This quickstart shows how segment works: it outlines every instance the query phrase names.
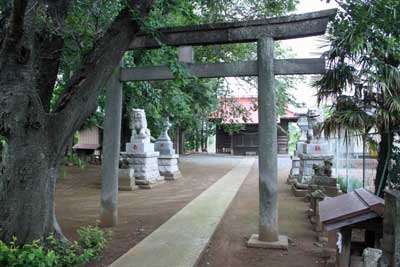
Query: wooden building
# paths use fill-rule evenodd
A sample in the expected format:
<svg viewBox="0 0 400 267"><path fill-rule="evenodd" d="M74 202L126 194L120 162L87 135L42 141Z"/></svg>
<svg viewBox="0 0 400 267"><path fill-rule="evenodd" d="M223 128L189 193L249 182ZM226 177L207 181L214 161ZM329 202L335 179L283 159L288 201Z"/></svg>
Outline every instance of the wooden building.
<svg viewBox="0 0 400 267"><path fill-rule="evenodd" d="M245 122L239 118L236 119L235 123L242 124L244 129L239 132L232 135L224 131L223 127L217 127L216 134L216 153L229 153L235 155L251 155L258 154L258 110L254 107L254 103L257 102L257 97L237 97L235 100L241 104L245 108L249 111L249 119ZM293 112L287 110L285 115L279 117L277 122L278 126L277 134L278 150L278 154L287 154L288 150L289 134L288 136L290 122L297 122L298 118ZM226 120L225 124L231 123L232 120Z"/></svg>
<svg viewBox="0 0 400 267"><path fill-rule="evenodd" d="M78 133L78 143L73 146L73 148L77 153L79 157L87 161L96 161L100 160L101 156L102 139L103 135L103 129L98 126L92 126L92 127L79 130Z"/></svg>
<svg viewBox="0 0 400 267"><path fill-rule="evenodd" d="M328 247L327 249L334 258L333 262L329 266L337 266L341 267L358 266L361 262L362 253L365 248L380 248L380 241L383 235L383 217L385 205L385 201L367 190L362 188L349 193L332 198L327 198L319 204L320 215L319 213L320 220L328 234Z"/></svg>

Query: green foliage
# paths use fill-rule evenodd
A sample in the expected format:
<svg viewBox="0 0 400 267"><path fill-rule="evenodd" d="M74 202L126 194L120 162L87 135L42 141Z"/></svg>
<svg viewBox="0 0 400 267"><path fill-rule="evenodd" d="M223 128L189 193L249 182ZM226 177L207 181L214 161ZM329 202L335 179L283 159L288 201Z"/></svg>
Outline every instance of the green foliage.
<svg viewBox="0 0 400 267"><path fill-rule="evenodd" d="M288 148L289 152L292 152L296 150L296 145L298 140L301 135L301 130L295 127L291 124L289 124L289 141Z"/></svg>
<svg viewBox="0 0 400 267"><path fill-rule="evenodd" d="M84 160L80 158L76 152L72 152L71 154L65 156L64 159L65 162L68 163L78 166L81 169L85 169L87 164Z"/></svg>
<svg viewBox="0 0 400 267"><path fill-rule="evenodd" d="M336 0L341 8L330 30L330 48L327 54L329 68L325 75L317 82L319 103L326 99L331 100L331 114L324 123L324 129L326 134L337 131L341 128L346 130L346 138L349 134L366 135L371 129L376 130L385 138L385 133L400 126L400 20L398 16L398 10L400 10L400 0L380 0L374 1L352 0ZM379 162L376 177L377 194L384 185L387 175L386 168L390 153L379 154ZM381 147L380 151L386 150ZM390 147L392 144L384 145Z"/></svg>
<svg viewBox="0 0 400 267"><path fill-rule="evenodd" d="M217 108L218 98L224 95L222 85L223 79L197 79L189 75L183 65L177 62L177 48L162 46L160 50L132 51L125 54L124 64L128 67L167 64L177 79L172 81L160 82L148 82L126 83L124 87L124 109L123 116L127 119L129 108L145 108L149 126L154 136L159 135L159 121L164 117L169 117L174 127L184 128L188 138L194 137L200 133L207 135L213 130L206 122L210 114ZM297 0L265 1L244 0L239 2L219 0L215 1L205 1L201 0L187 1L155 0L148 18L142 22L142 30L158 38L157 28L164 27L199 24L262 18L284 14L295 9ZM96 42L119 13L126 5L125 1L119 0L86 0L82 1L74 1L66 19L64 36L65 45L63 52L60 71L50 106L54 106L73 72L78 69L82 61L96 46ZM228 62L244 60L254 60L256 56L256 43L207 46L194 48L195 52L195 62ZM278 114L282 114L288 102L292 102L292 98L287 89L292 85L292 78L284 78L277 81ZM84 123L83 128L95 125L102 125L104 114L104 92L99 99L99 109ZM37 23L53 31L57 31L57 26L45 16L45 11ZM278 57L287 53L278 46L276 50ZM135 14L132 9L132 16L136 18ZM249 79L254 85L254 79Z"/></svg>
<svg viewBox="0 0 400 267"><path fill-rule="evenodd" d="M330 30L330 37L331 47L327 54L329 62L329 69L322 79L317 82L319 102L329 97L334 99L332 117L331 122L341 122L342 126L352 131L365 131L374 127L381 129L390 124L397 124L400 116L400 71L399 67L400 61L400 21L396 11L400 9L400 2L396 0L363 1L359 0L337 1L342 8Z"/></svg>
<svg viewBox="0 0 400 267"><path fill-rule="evenodd" d="M105 232L97 227L89 226L83 227L78 230L79 240L70 243L62 240L56 239L52 236L48 237L45 243L37 240L29 244L25 244L22 246L16 246L16 239L7 244L0 240L0 266L17 267L23 267L27 266L32 267L72 267L81 265L99 257L101 252L103 251L110 236L109 233Z"/></svg>
<svg viewBox="0 0 400 267"><path fill-rule="evenodd" d="M362 181L358 179L349 177L348 180L344 177L343 176L339 176L337 179L340 189L342 192L346 193L356 190L354 189L362 188Z"/></svg>

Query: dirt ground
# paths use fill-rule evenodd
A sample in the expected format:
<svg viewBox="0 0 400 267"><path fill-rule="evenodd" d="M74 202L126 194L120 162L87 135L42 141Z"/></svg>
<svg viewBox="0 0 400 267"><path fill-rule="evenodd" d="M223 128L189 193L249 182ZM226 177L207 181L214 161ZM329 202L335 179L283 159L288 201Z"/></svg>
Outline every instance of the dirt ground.
<svg viewBox="0 0 400 267"><path fill-rule="evenodd" d="M259 249L255 248L247 248L245 244L251 235L258 232L258 181L257 166L254 166L225 215L209 245L199 262L198 267L241 267L245 266L254 267L260 266L267 267L300 267L323 266L319 264L319 249L314 245L315 235L307 218L306 212L308 208L308 204L299 199L294 197L286 183L287 176L290 169L290 162L289 158L279 158L279 221L280 233L289 236L294 242L290 247L288 251Z"/></svg>
<svg viewBox="0 0 400 267"><path fill-rule="evenodd" d="M294 242L288 252L249 248L244 245L251 234L257 233L258 221L258 179L257 168L255 164L236 197L231 204L209 245L199 261L198 266L231 267L247 266L251 267L264 266L289 266L294 267L307 266L320 266L318 262L318 248L314 246L315 234L312 230L306 215L308 204L294 197L285 183L290 168L291 162L289 158L279 158L279 223L281 233L289 236ZM228 157L195 155L182 158L180 164L181 171L184 177L179 180L162 184L150 190L140 190L119 193L119 225L113 229L113 237L106 250L102 259L86 266L95 267L106 266L112 262L148 235L166 221L173 215L237 164L240 158L236 157ZM57 185L56 204L56 210L59 222L66 236L72 239L76 238L76 230L81 226L97 224L99 212L99 188L100 166L91 165L84 170L74 167L68 167L66 171L66 177L61 179Z"/></svg>
<svg viewBox="0 0 400 267"><path fill-rule="evenodd" d="M119 223L113 230L111 243L109 243L101 260L87 265L91 267L107 266L147 236L203 191L234 167L241 158L211 157L196 155L195 156L183 157L180 162L180 167L183 178L170 182L166 182L149 190L137 190L130 192L119 192ZM56 212L58 220L65 235L71 239L77 238L76 230L81 226L90 225L95 225L99 217L99 210L100 188L99 182L100 176L100 166L89 165L84 170L74 167L67 167L65 177L59 180L56 190Z"/></svg>

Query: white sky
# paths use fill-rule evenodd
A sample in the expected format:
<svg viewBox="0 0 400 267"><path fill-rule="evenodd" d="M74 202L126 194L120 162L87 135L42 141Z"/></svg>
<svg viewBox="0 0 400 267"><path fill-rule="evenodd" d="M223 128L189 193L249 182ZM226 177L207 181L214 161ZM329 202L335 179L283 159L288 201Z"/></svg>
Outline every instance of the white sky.
<svg viewBox="0 0 400 267"><path fill-rule="evenodd" d="M321 37L309 37L307 38L303 38L281 41L281 44L285 47L290 48L294 53L296 58L313 58L320 57L322 52L327 49L322 47L324 44ZM316 89L311 87L312 76L303 76L304 80L298 83L295 89L291 92L296 98L298 102L304 102L310 107L315 107L317 103L315 95L316 93ZM325 1L317 0L300 0L296 10L291 14L305 13L327 9L336 8L337 4L332 0L329 4ZM246 87L246 83L237 78L228 78L227 81L231 86L237 86L239 95L249 94L249 90ZM250 95L256 95L256 92L252 91Z"/></svg>

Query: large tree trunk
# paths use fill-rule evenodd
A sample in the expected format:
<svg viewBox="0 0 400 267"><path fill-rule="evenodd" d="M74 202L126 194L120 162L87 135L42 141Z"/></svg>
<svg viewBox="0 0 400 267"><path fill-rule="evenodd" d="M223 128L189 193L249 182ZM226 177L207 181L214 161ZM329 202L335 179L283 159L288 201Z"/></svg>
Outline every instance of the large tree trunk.
<svg viewBox="0 0 400 267"><path fill-rule="evenodd" d="M0 213L0 239L6 241L10 241L13 236L17 237L17 242L21 244L46 236L53 233L60 237L62 233L58 231L57 222L55 221L54 204L54 197L55 185L58 173L61 155L55 155L50 151L52 146L46 138L46 134L41 129L34 132L21 128L21 136L9 139L9 154L2 176L8 178L1 188L2 195Z"/></svg>
<svg viewBox="0 0 400 267"><path fill-rule="evenodd" d="M375 192L378 193L379 187L381 187L381 191L380 191L378 196L383 197L384 188L385 188L388 175L389 162L391 153L391 149L393 140L393 133L389 133L385 132L388 130L382 130L381 139L379 146L378 159L378 163L375 180Z"/></svg>
<svg viewBox="0 0 400 267"><path fill-rule="evenodd" d="M0 169L0 240L9 241L16 235L18 244L28 243L37 239L42 239L51 234L62 236L55 217L54 200L55 184L66 147L74 132L80 128L88 116L96 109L98 96L140 27L137 21L132 19L132 11L128 8L122 11L108 30L98 41L92 52L87 56L80 69L75 72L53 111L49 113L49 94L51 95L55 72L50 75L45 68L40 67L40 54L45 52L47 44L38 48L34 43L36 9L40 4L36 0L14 1L6 37L0 40L0 134L6 138L8 143L8 151L6 160ZM151 1L131 1L131 8L137 9L139 15L144 16L148 13ZM66 12L66 9L58 8L58 4L64 4L70 1L54 0L47 3L48 7L60 12ZM40 42L51 42L53 38L46 38ZM57 38L54 45L59 47L60 43ZM47 76L50 82L40 79ZM42 91L45 86L49 91Z"/></svg>

